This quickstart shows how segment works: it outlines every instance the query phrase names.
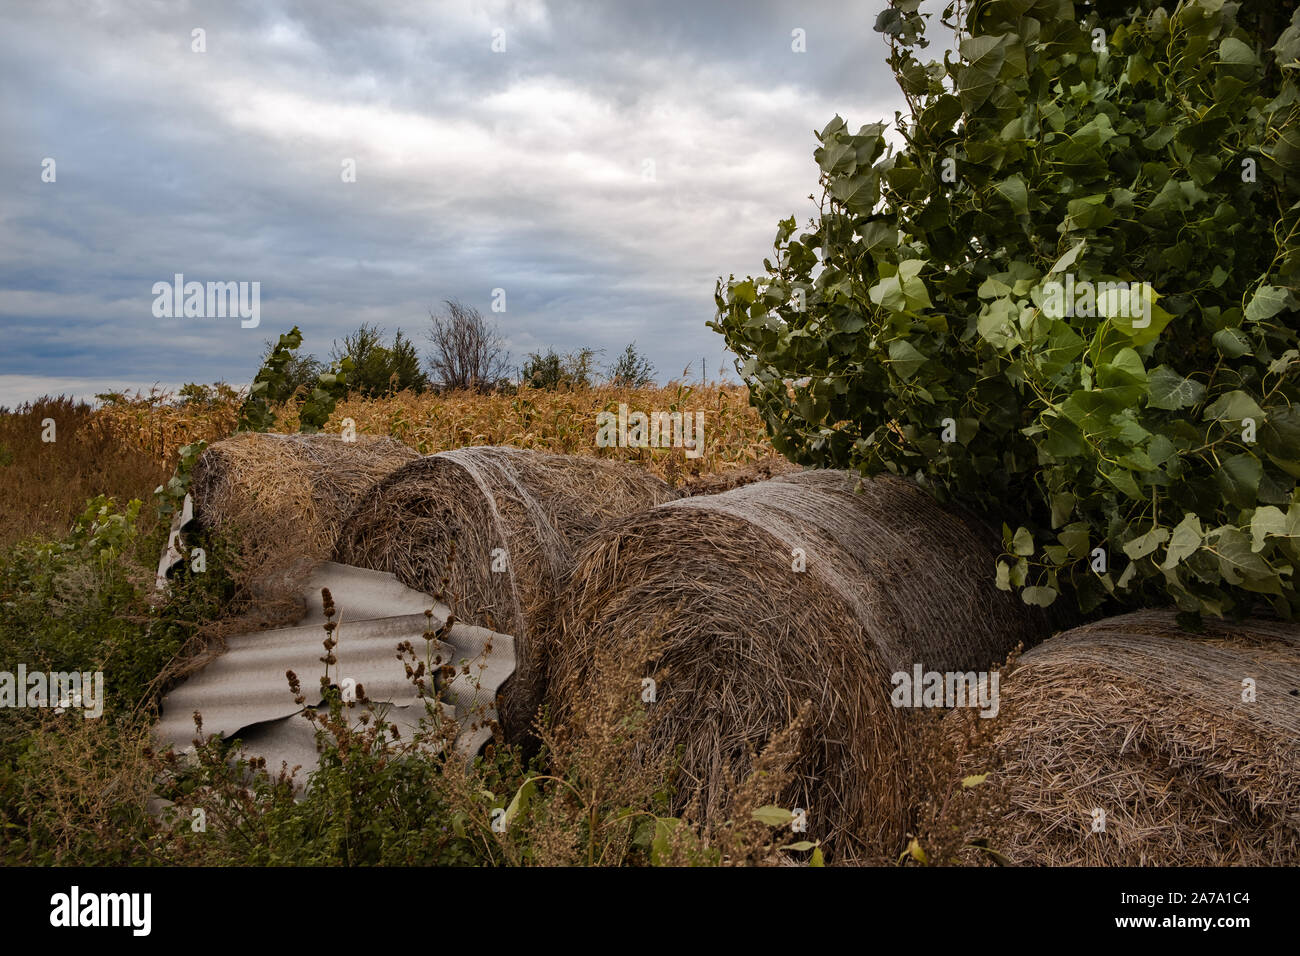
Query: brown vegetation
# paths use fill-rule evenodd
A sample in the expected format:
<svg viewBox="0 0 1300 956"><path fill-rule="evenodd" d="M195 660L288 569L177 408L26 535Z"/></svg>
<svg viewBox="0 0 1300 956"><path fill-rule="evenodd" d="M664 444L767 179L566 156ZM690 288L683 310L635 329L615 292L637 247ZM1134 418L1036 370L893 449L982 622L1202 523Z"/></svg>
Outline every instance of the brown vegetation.
<svg viewBox="0 0 1300 956"><path fill-rule="evenodd" d="M1294 865L1300 858L1300 627L1281 621L1209 622L1201 635L1181 630L1170 611L1143 611L1106 619L1068 631L1027 652L1002 687L1003 710L989 725L1001 766L994 774L1008 801L1001 831L1001 849L1011 862L1034 865ZM945 719L951 731L976 718L955 712Z"/></svg>
<svg viewBox="0 0 1300 956"><path fill-rule="evenodd" d="M680 753L679 800L698 799L708 820L725 818L733 783L747 775L755 755L811 700L809 731L800 742L785 805L808 809L817 835L847 853L873 855L889 851L905 833L909 800L898 768L907 758L910 714L889 704L890 673L921 663L926 670L981 670L997 663L1018 643L1037 641L1050 631L1045 616L995 587L990 572L998 551L997 538L966 514L942 508L918 486L893 478L860 483L853 473L819 471L787 475L717 495L689 497L629 518L595 536L584 548L559 607L565 639L555 646L551 700L559 719L594 689L590 662L600 650L637 648L647 633L657 636L656 650L642 661L642 676L655 680L657 700L649 706L648 750L641 759Z"/></svg>
<svg viewBox="0 0 1300 956"><path fill-rule="evenodd" d="M460 619L510 634L516 638L517 670L503 690L500 715L509 740L526 737L546 683L548 644L554 639L553 610L555 596L583 540L603 524L678 496L664 482L630 465L577 456L564 456L504 447L461 448L420 459L395 471L360 499L339 533L336 559L344 563L392 573L406 586L440 597Z"/></svg>
<svg viewBox="0 0 1300 956"><path fill-rule="evenodd" d="M123 501L133 498L144 498L170 474L165 462L134 443L124 441L112 424L86 404L67 399L45 397L0 415L0 546L7 546L30 535L61 536L67 532L74 518L82 512L87 499L103 493ZM42 441L48 419L53 422L53 442Z"/></svg>

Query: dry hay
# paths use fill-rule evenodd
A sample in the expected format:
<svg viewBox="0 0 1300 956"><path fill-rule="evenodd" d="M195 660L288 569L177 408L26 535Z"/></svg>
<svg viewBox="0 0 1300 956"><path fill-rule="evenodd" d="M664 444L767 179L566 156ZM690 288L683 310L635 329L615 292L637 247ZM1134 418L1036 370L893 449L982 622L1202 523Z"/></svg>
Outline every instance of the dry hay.
<svg viewBox="0 0 1300 956"><path fill-rule="evenodd" d="M353 443L332 435L240 433L210 446L196 462L191 487L197 521L203 528L237 536L240 547L241 576L256 593L266 598L296 592L298 581L314 565L330 556L341 523L358 497L395 469L419 455L393 439L359 435Z"/></svg>
<svg viewBox="0 0 1300 956"><path fill-rule="evenodd" d="M558 455L506 447L470 447L448 451L410 463L387 477L359 501L340 532L336 561L395 574L404 585L435 595L450 606L458 619L513 635L516 639L517 671L502 689L501 721L508 740L527 740L547 677L547 643L554 637L552 610L555 593L570 569L574 552L582 541L608 521L677 497L663 481L629 465L592 458Z"/></svg>
<svg viewBox="0 0 1300 956"><path fill-rule="evenodd" d="M1274 621L1212 622L1198 635L1180 630L1171 611L1144 611L1111 618L1071 630L1026 653L1001 688L1002 707L994 740L1004 761L999 775L1011 804L999 848L1012 862L1042 865L1295 865L1300 862L1300 625ZM1105 811L1105 832L1092 833L1095 808ZM1244 679L1254 679L1256 700L1242 701ZM946 720L956 725L963 715L951 714Z"/></svg>
<svg viewBox="0 0 1300 956"><path fill-rule="evenodd" d="M683 486L684 493L689 496L719 494L751 483L789 474L799 471L800 467L779 456L771 456L755 462L729 468L723 471L695 476L687 480Z"/></svg>
<svg viewBox="0 0 1300 956"><path fill-rule="evenodd" d="M1000 541L970 515L942 507L916 484L890 477L862 482L855 473L807 471L745 486L719 495L686 498L633 517L592 539L584 549L560 606L565 637L553 660L552 698L559 719L590 690L591 661L612 648L631 654L648 633L658 646L642 673L656 681L657 700L649 706L644 761L680 749L677 808L694 803L707 821L723 821L730 791L751 766L751 757L791 722L804 700L812 701L812 724L800 747L783 805L809 810L809 836L838 846L840 857L894 853L907 825L908 796L895 764L906 759L912 721L890 705L890 675L921 663L926 670L980 670L1000 662L1018 642L1030 643L1050 632L1043 614L996 588L993 571ZM806 572L795 571L794 548L806 554Z"/></svg>

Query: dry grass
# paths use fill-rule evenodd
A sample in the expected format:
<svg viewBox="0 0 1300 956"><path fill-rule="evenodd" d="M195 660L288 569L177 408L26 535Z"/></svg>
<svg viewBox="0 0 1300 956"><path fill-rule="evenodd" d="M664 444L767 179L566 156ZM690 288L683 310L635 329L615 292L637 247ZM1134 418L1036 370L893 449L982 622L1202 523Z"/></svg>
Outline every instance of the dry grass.
<svg viewBox="0 0 1300 956"><path fill-rule="evenodd" d="M426 455L466 446L500 445L573 455L587 455L632 462L676 487L695 476L725 472L734 467L776 458L755 410L748 405L748 390L741 386L709 385L635 389L604 386L574 390L544 390L521 388L515 395L455 392L442 395L403 393L384 399L351 398L340 403L325 430L337 431L343 418L353 418L360 433L392 436ZM634 411L703 412L705 416L705 448L701 457L688 460L681 449L596 448L596 415L604 410L616 412L621 402ZM296 429L296 416L290 411L277 420L277 428L286 431Z"/></svg>
<svg viewBox="0 0 1300 956"><path fill-rule="evenodd" d="M354 444L332 435L289 435L240 433L211 445L195 464L191 489L195 504L195 524L220 536L228 547L225 569L235 588L222 619L200 630L187 648L185 662L167 673L167 680L202 666L230 634L291 624L301 616L300 588L313 568L330 557L342 521L360 496L391 471L418 457L414 451L390 439L359 436Z"/></svg>
<svg viewBox="0 0 1300 956"><path fill-rule="evenodd" d="M171 468L175 463L178 451L182 446L201 439L210 442L225 438L234 432L238 419L239 397L228 390L225 396L206 401L180 403L173 393L154 389L147 393L135 392L110 401L95 411L94 418L106 433L125 445L143 452Z"/></svg>
<svg viewBox="0 0 1300 956"><path fill-rule="evenodd" d="M442 395L402 393L379 399L349 398L340 404L325 430L338 433L343 418L353 418L361 435L393 437L424 455L469 445L494 444L627 461L691 493L712 492L788 468L774 452L744 387L718 384L687 386L673 384L663 388L630 389L606 386L574 390L521 389L515 395L454 392ZM158 390L124 396L97 409L65 398L43 398L12 411L0 408L0 547L33 534L61 536L89 497L103 493L122 500L145 498L173 472L180 447L201 439L212 443L232 435L238 418L238 398L182 403L174 395ZM616 409L621 401L637 411L704 411L706 441L702 457L688 460L681 449L599 449L595 444L597 412ZM297 429L296 410L281 408L276 430L289 433ZM60 441L49 445L40 441L42 420L55 418Z"/></svg>
<svg viewBox="0 0 1300 956"><path fill-rule="evenodd" d="M876 856L892 851L908 826L909 799L896 766L910 752L908 722L914 714L891 707L889 674L921 663L926 671L981 670L999 661L1019 642L1032 643L1050 633L1044 615L995 587L989 571L999 550L997 539L970 517L941 507L916 485L890 478L858 485L857 475L820 470L779 478L708 497L689 497L640 514L598 534L584 547L559 607L565 636L552 661L552 705L558 720L593 690L590 663L603 648L634 648L642 631L661 637L660 651L642 661L642 676L656 680L658 700L651 708L650 747L638 760L681 751L680 800L698 799L708 822L725 817L734 781L744 778L756 753L793 721L804 699L812 701L808 734L800 742L785 805L809 809L813 834L845 856ZM806 571L796 570L793 550L806 554Z"/></svg>
<svg viewBox="0 0 1300 956"><path fill-rule="evenodd" d="M501 720L510 741L527 737L546 682L548 647L553 638L554 596L571 568L574 554L585 538L605 523L678 496L664 482L632 466L590 458L499 447L457 449L422 458L393 472L360 499L339 533L337 561L395 574L406 586L437 596L450 606L458 619L514 635L518 660L516 672L502 690Z"/></svg>
<svg viewBox="0 0 1300 956"><path fill-rule="evenodd" d="M715 384L634 389L611 386L552 390L522 388L515 394L404 392L381 398L350 397L340 403L324 430L338 434L343 418L352 418L360 434L393 437L424 455L471 445L500 445L631 461L677 487L698 476L721 474L740 466L779 463L744 386ZM93 423L98 435L173 468L180 446L202 439L212 443L233 434L238 416L238 397L180 404L170 392L132 393L95 410L83 405L78 415ZM599 449L595 444L597 413L616 410L621 402L634 411L704 411L706 442L701 458L687 459L681 449ZM27 442L27 420L0 409L0 429ZM298 425L296 409L286 406L278 411L275 431L296 432ZM69 399L46 399L39 401L75 407Z"/></svg>
<svg viewBox="0 0 1300 956"><path fill-rule="evenodd" d="M59 537L68 532L74 518L82 512L87 499L103 493L123 501L133 497L144 498L170 474L164 461L123 440L110 424L89 406L66 398L45 397L11 412L0 410L0 548L32 535ZM55 421L55 442L42 441L43 423L47 418Z"/></svg>
<svg viewBox="0 0 1300 956"><path fill-rule="evenodd" d="M290 435L242 433L214 444L205 451L194 467L192 487L198 522L211 529L240 534L245 549L262 553L283 565L290 555L323 561L331 553L342 522L360 496L386 475L418 457L414 451L392 439L358 436L356 442L345 442L335 435Z"/></svg>
<svg viewBox="0 0 1300 956"><path fill-rule="evenodd" d="M24 809L17 823L0 818L0 823L13 830L0 836L0 851L9 839L28 844L21 852L37 859L52 859L90 865L98 859L148 859L150 849L141 843L148 817L146 808L155 771L150 755L148 726L86 719L74 710L59 716L50 711L40 711L28 735L17 781L22 793L18 804Z"/></svg>
<svg viewBox="0 0 1300 956"><path fill-rule="evenodd" d="M1111 618L1066 632L1026 653L1002 689L1003 706L998 718L982 722L995 726L995 746L1003 761L995 777L1008 796L1002 851L1015 863L1038 865L1274 865L1300 864L1300 627L1277 621L1210 622L1202 635L1179 630L1172 612L1144 611ZM1243 679L1256 681L1254 702L1243 701ZM1105 832L1093 831L1094 810L1105 811ZM945 720L955 731L965 715L952 714ZM966 772L988 771L987 764Z"/></svg>

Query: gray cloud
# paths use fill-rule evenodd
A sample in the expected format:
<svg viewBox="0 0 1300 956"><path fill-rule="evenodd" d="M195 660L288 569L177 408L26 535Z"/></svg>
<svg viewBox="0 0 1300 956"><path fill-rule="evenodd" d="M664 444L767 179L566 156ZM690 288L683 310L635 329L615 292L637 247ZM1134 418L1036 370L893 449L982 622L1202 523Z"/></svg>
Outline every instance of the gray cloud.
<svg viewBox="0 0 1300 956"><path fill-rule="evenodd" d="M570 2L420 3L297 2L210 4L56 2L0 11L0 315L7 346L0 354L0 404L41 380L92 393L113 380L121 385L250 379L263 341L297 323L317 355L364 320L421 337L429 308L452 296L488 310L492 288L506 289L508 310L495 318L516 359L535 348L594 346L611 358L634 338L667 378L705 357L710 374L726 360L720 338L707 329L715 277L760 270L779 217L808 214L816 176L811 133L837 112L854 124L890 118L901 105L871 23L877 10L825 2L603 4ZM261 328L241 329L236 319L154 319L151 286L178 272L192 280L261 281ZM44 157L57 160L57 183L39 181ZM808 53L790 52L794 28L806 30ZM193 28L206 30L207 53L190 51ZM342 160L356 160L357 183L341 182ZM489 49L494 28L505 29L506 53Z"/></svg>

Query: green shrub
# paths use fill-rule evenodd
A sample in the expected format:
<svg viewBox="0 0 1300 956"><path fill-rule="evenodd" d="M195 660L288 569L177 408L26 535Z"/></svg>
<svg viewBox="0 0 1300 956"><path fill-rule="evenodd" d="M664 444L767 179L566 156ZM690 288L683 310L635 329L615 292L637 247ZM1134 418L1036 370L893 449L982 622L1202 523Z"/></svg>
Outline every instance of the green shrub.
<svg viewBox="0 0 1300 956"><path fill-rule="evenodd" d="M998 582L1045 606L1066 590L1088 611L1107 601L1131 605L1174 602L1185 613L1245 614L1263 600L1284 616L1300 610L1293 569L1300 560L1300 398L1297 308L1300 303L1300 125L1300 19L1282 31L1270 4L1251 7L1215 0L1085 6L1062 0L981 0L943 14L961 34L959 58L922 64L915 53L925 42L918 0L897 0L876 22L891 45L890 63L911 110L899 127L905 146L887 155L883 123L851 133L838 116L819 133L820 213L801 234L793 217L779 224L775 257L761 278L718 283L716 328L743 360L741 372L779 450L798 462L912 476L942 498L959 500L1008 523ZM1132 298L1100 283L1133 283Z"/></svg>
<svg viewBox="0 0 1300 956"><path fill-rule="evenodd" d="M303 385L297 381L303 367L295 353L302 343L302 334L296 326L289 333L283 334L270 350L257 374L239 413L238 431L266 432L275 424L274 406L285 402L297 395L302 396L299 411L300 433L317 433L323 428L339 399L346 395L354 366L351 358L344 356L325 370L318 362L310 368L316 373L312 389L303 396Z"/></svg>
<svg viewBox="0 0 1300 956"><path fill-rule="evenodd" d="M174 576L165 600L153 596L153 570L168 529L158 524L148 536L138 531L141 502L134 499L121 511L111 499L101 496L90 500L66 537L57 541L30 538L0 553L0 670L103 672L103 716L88 720L76 708L60 714L48 709L0 708L0 859L9 864L123 865L151 861L144 842L154 827L145 809L154 772L145 757L155 701L161 691L159 676L200 626L221 614L230 595L227 552L221 542L207 542L210 569L199 575L185 566Z"/></svg>
<svg viewBox="0 0 1300 956"><path fill-rule="evenodd" d="M628 345L610 370L610 383L622 387L643 388L654 383L656 371L655 367L649 359L639 352L634 341Z"/></svg>
<svg viewBox="0 0 1300 956"><path fill-rule="evenodd" d="M560 355L550 348L544 353L539 351L528 354L521 370L521 383L533 388L546 389L556 389L563 386L578 389L592 386L596 350L583 347L576 352Z"/></svg>
<svg viewBox="0 0 1300 956"><path fill-rule="evenodd" d="M384 346L381 331L376 327L364 324L354 333L344 337L342 347L334 350L332 357L337 363L346 358L352 361L353 371L348 380L348 387L368 397L377 397L408 389L418 393L428 388L428 379L420 367L420 359L413 343L400 330L396 332L391 346Z"/></svg>

